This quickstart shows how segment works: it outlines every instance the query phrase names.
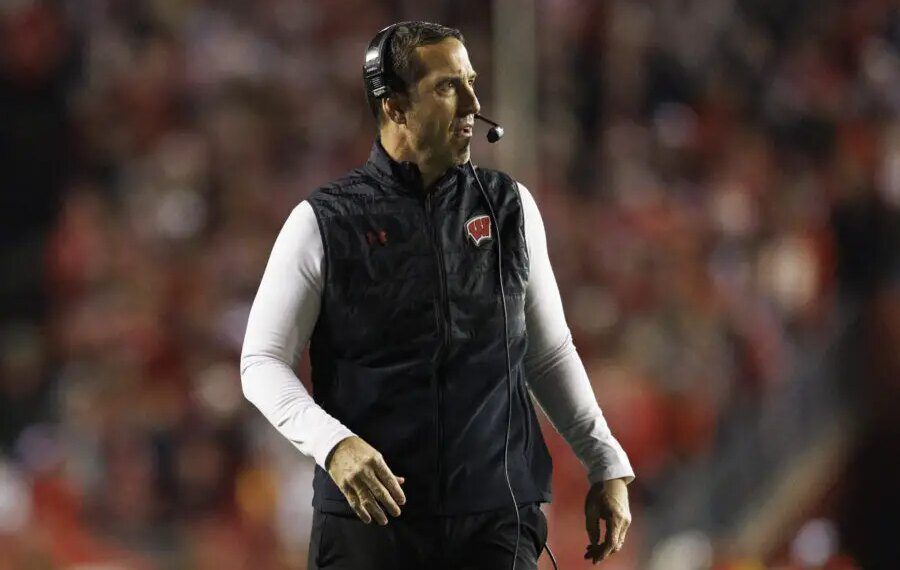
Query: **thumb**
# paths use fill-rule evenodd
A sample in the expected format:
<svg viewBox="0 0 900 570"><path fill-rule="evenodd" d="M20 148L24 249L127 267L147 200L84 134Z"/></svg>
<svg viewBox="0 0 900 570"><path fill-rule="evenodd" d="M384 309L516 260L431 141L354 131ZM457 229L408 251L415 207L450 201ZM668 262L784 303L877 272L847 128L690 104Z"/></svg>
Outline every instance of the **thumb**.
<svg viewBox="0 0 900 570"><path fill-rule="evenodd" d="M587 533L592 544L597 545L600 539L600 518L598 514L589 510L586 514L585 524Z"/></svg>
<svg viewBox="0 0 900 570"><path fill-rule="evenodd" d="M405 482L405 478L400 476L395 477L397 478L398 482L402 484L403 483Z"/></svg>

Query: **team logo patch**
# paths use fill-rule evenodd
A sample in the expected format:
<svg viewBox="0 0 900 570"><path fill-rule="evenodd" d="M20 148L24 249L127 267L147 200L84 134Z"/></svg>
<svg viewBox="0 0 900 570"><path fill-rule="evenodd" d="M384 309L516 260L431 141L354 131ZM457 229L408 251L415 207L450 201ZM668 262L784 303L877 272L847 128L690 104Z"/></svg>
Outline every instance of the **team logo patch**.
<svg viewBox="0 0 900 570"><path fill-rule="evenodd" d="M492 232L490 218L488 215L477 215L466 221L465 225L468 235L476 246L480 245L483 241L492 239Z"/></svg>

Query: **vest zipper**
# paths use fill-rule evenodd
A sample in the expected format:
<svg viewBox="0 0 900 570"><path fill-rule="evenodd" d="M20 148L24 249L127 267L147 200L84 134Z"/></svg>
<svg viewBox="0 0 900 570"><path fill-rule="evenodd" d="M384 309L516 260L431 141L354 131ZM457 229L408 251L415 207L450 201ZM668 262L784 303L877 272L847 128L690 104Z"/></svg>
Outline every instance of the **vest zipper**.
<svg viewBox="0 0 900 570"><path fill-rule="evenodd" d="M438 317L441 330L441 344L439 348L437 363L437 368L434 373L434 381L436 393L437 457L438 508L442 513L444 509L444 488L442 443L443 437L442 411L443 403L440 374L440 370L444 353L448 343L449 306L446 285L446 273L441 246L432 219L432 192L428 192L425 198L426 221L429 227L434 252L437 259L439 279L440 304Z"/></svg>

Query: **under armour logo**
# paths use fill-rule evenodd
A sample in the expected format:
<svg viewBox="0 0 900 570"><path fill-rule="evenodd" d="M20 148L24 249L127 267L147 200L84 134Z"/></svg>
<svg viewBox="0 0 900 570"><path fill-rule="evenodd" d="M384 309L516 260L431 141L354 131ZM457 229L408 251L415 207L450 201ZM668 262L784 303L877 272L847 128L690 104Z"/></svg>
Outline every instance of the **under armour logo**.
<svg viewBox="0 0 900 570"><path fill-rule="evenodd" d="M376 232L370 230L366 232L366 238L369 245L373 245L376 241L383 246L387 244L387 235L385 230L380 230Z"/></svg>

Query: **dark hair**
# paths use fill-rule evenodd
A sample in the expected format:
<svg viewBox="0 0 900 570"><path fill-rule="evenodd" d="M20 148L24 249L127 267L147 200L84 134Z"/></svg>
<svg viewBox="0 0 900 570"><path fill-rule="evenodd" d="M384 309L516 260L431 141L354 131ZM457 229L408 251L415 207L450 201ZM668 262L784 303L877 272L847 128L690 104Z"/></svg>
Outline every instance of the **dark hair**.
<svg viewBox="0 0 900 570"><path fill-rule="evenodd" d="M444 39L452 37L464 43L463 34L457 29L451 28L438 24L420 21L405 23L395 28L386 50L386 82L393 93L404 93L421 78L423 71L414 54L415 48L422 46L438 43ZM367 99L374 117L380 120L380 112L381 108L380 99L373 97L367 90Z"/></svg>

